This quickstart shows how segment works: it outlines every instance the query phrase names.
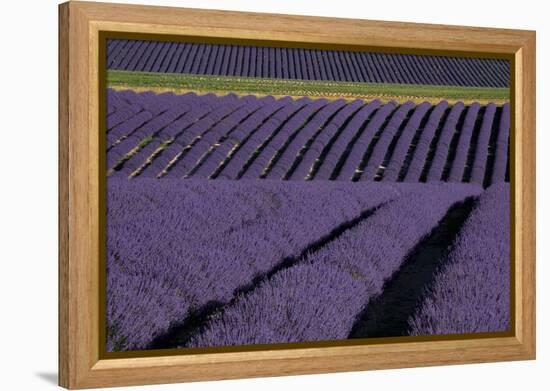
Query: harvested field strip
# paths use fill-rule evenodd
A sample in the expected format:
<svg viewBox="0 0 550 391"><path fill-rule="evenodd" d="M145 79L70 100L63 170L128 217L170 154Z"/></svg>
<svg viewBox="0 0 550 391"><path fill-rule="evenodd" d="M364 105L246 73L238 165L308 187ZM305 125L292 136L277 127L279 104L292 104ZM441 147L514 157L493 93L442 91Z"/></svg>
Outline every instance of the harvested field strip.
<svg viewBox="0 0 550 391"><path fill-rule="evenodd" d="M109 70L107 76L108 87L116 89L150 90L158 92L190 93L188 92L225 94L229 93L280 96L300 97L305 96L319 98L352 100L357 99L368 99L379 98L385 101L394 99L400 103L409 100L417 102L422 101L434 102L445 99L452 103L463 100L467 104L474 101L485 103L491 102L501 105L509 100L509 88L483 87L449 86L381 83L314 81L233 77L229 76L212 76L181 74L162 74L156 73L119 71Z"/></svg>

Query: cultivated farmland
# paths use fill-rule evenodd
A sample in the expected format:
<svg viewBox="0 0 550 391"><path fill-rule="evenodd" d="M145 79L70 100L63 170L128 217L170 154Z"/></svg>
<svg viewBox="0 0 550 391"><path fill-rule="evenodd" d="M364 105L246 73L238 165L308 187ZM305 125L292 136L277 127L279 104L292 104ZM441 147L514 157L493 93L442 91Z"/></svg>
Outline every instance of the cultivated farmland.
<svg viewBox="0 0 550 391"><path fill-rule="evenodd" d="M413 55L385 53L285 48L234 45L144 41L132 40L110 40L107 49L107 65L109 69L130 71L224 76L233 76L247 78L272 78L294 80L315 80L432 85L497 87L508 87L510 68L508 60Z"/></svg>
<svg viewBox="0 0 550 391"><path fill-rule="evenodd" d="M213 95L136 93L130 90L120 91L109 90L107 116L107 167L109 176L164 178L321 180L423 182L440 181L475 183L484 186L508 180L509 103L499 107L493 104L482 106L476 103L467 106L461 103L450 105L445 100L436 105L424 104L353 100L298 99L227 95L220 97Z"/></svg>
<svg viewBox="0 0 550 391"><path fill-rule="evenodd" d="M150 349L191 348L387 337L508 331L512 323L510 308L510 144L509 61L503 60L291 48L122 40L108 40L105 118L106 177L106 347L108 352Z"/></svg>

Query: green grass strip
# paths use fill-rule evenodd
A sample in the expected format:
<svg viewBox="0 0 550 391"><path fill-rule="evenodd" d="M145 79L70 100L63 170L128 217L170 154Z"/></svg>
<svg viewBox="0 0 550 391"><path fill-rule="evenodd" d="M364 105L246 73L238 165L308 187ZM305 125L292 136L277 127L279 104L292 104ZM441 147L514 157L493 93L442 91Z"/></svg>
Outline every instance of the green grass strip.
<svg viewBox="0 0 550 391"><path fill-rule="evenodd" d="M109 87L142 88L212 92L222 92L227 93L290 96L339 97L348 98L381 96L415 98L432 98L458 100L489 100L504 101L509 100L509 88L447 86L377 83L340 82L311 80L313 81L278 79L252 78L163 73L136 72L111 70L107 74L107 82Z"/></svg>

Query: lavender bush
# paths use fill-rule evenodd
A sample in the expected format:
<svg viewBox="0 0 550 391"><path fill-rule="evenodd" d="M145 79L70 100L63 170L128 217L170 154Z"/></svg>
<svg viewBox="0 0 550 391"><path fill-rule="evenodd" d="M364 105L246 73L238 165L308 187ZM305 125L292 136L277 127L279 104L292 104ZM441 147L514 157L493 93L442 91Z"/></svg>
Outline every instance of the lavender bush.
<svg viewBox="0 0 550 391"><path fill-rule="evenodd" d="M505 331L509 329L510 324L510 191L509 184L499 183L488 188L480 197L477 205L461 230L443 267L437 274L434 282L416 313L409 321L411 335L427 335Z"/></svg>
<svg viewBox="0 0 550 391"><path fill-rule="evenodd" d="M371 121L367 125L363 131L356 140L347 157L343 166L336 179L339 180L351 180L354 176L363 158L365 152L374 136L380 129L386 121L388 116L395 110L397 103L393 101L380 107L374 115Z"/></svg>
<svg viewBox="0 0 550 391"><path fill-rule="evenodd" d="M506 172L509 162L508 163L509 154L508 150L509 146L510 116L510 106L508 103L503 105L497 138L495 152L495 157L494 166L491 179L492 184L503 182L506 178Z"/></svg>
<svg viewBox="0 0 550 391"><path fill-rule="evenodd" d="M281 150L285 147L301 128L302 126L312 118L328 104L328 101L324 99L317 99L308 104L287 122L267 144L263 145L263 149L259 153L257 157L247 171L243 175L242 179L255 179L260 177L264 177L267 173L268 168L270 168Z"/></svg>
<svg viewBox="0 0 550 391"><path fill-rule="evenodd" d="M477 142L470 181L479 184L483 184L485 175L488 156L488 150L492 127L493 127L493 121L496 110L496 104L490 103L486 108L483 119Z"/></svg>
<svg viewBox="0 0 550 391"><path fill-rule="evenodd" d="M427 175L427 181L440 181L443 175L443 171L448 157L451 144L453 137L455 134L458 121L464 109L464 103L459 102L454 104L449 113L446 119L444 126L442 127L441 134L437 143L431 166Z"/></svg>
<svg viewBox="0 0 550 391"><path fill-rule="evenodd" d="M430 114L415 148L413 158L406 172L405 181L412 182L416 182L420 180L420 177L425 165L426 159L428 155L430 146L442 118L448 106L448 102L444 100L435 106L433 110Z"/></svg>
<svg viewBox="0 0 550 391"><path fill-rule="evenodd" d="M240 179L244 169L251 167L260 151L264 149L269 142L281 129L283 125L289 121L309 103L312 101L309 98L305 97L292 102L277 112L263 123L256 132L244 141L239 149L235 153L235 155L221 171L216 178L225 179Z"/></svg>
<svg viewBox="0 0 550 391"><path fill-rule="evenodd" d="M346 158L345 154L348 146L352 141L364 124L366 124L371 115L377 110L380 105L380 100L374 100L362 107L345 127L330 147L329 151L324 160L320 162L320 166L314 178L315 179L325 180L332 179L333 175L337 169L338 165L341 160Z"/></svg>
<svg viewBox="0 0 550 391"><path fill-rule="evenodd" d="M213 181L165 179L141 179L109 178L107 189L107 319L109 327L108 349L144 349L156 337L167 331L171 325L183 321L190 311L199 309L211 302L224 303L231 299L236 289L251 283L253 279L268 272L286 259L297 256L309 247L368 210L397 197L409 187L398 184L357 184L317 181L313 183L270 181ZM161 303L174 304L178 308L166 307Z"/></svg>
<svg viewBox="0 0 550 391"><path fill-rule="evenodd" d="M222 119L217 123L205 134L197 141L189 151L175 162L171 167L167 175L170 177L176 177L181 178L188 174L195 166L222 137L233 131L241 122L245 120L264 105L273 103L274 98L270 97L266 97L249 102Z"/></svg>
<svg viewBox="0 0 550 391"><path fill-rule="evenodd" d="M221 138L210 150L208 155L200 162L200 166L192 172L193 178L209 178L219 167L220 169L225 162L229 162L242 143L246 142L267 121L292 102L292 98L287 97L267 103L261 108Z"/></svg>
<svg viewBox="0 0 550 391"><path fill-rule="evenodd" d="M295 136L289 143L281 155L279 159L271 169L267 175L267 179L282 179L288 173L296 159L296 157L303 146L321 130L327 123L329 119L336 115L345 106L345 102L343 99L339 99L328 104L318 112L315 116L305 123L303 127L300 128Z"/></svg>
<svg viewBox="0 0 550 391"><path fill-rule="evenodd" d="M430 232L453 204L482 191L477 186L456 184L414 185L400 185L403 192L397 199L379 208L372 216L365 219L316 251L309 254L302 263L278 273L211 319L202 333L190 341L189 347L256 344L341 339L347 338L358 314L367 306L370 299L380 293L384 282L400 267L406 256L422 238ZM370 188L374 189L380 184L373 184Z"/></svg>
<svg viewBox="0 0 550 391"><path fill-rule="evenodd" d="M414 103L409 101L399 106L399 107L392 116L386 127L382 133L379 139L376 143L372 154L369 158L368 163L360 177L361 180L372 180L383 161L391 142L395 138L400 126L404 121L410 110L414 107Z"/></svg>
<svg viewBox="0 0 550 391"><path fill-rule="evenodd" d="M408 150L423 119L431 108L434 108L429 103L425 102L416 107L414 112L402 132L401 135L397 141L389 162L387 167L384 171L383 181L397 181L401 170L405 162Z"/></svg>
<svg viewBox="0 0 550 391"><path fill-rule="evenodd" d="M322 127L322 131L316 133L313 139L310 139L310 146L305 145L302 149L303 156L290 176L289 179L294 180L303 180L310 174L314 164L326 147L334 140L337 133L344 124L347 121L352 119L359 109L363 107L364 103L362 100L354 100L353 102L349 103L336 114L333 118Z"/></svg>
<svg viewBox="0 0 550 391"><path fill-rule="evenodd" d="M476 123L477 117L481 107L479 103L475 103L469 106L461 131L453 162L451 168L448 180L454 182L461 182L463 178L473 131Z"/></svg>

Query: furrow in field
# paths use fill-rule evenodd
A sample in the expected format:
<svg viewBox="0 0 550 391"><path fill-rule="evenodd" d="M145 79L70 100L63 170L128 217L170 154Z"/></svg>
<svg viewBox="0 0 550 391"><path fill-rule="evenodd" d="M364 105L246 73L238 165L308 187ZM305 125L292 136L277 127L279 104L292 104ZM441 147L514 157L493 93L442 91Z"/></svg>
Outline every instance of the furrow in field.
<svg viewBox="0 0 550 391"><path fill-rule="evenodd" d="M491 179L491 184L502 182L506 180L506 173L508 164L510 124L510 105L508 104L503 106L499 127L498 137L496 141L495 156L494 166Z"/></svg>
<svg viewBox="0 0 550 391"><path fill-rule="evenodd" d="M341 100L337 100L328 104L323 108L300 129L290 143L286 147L275 164L273 166L265 178L272 179L287 179L287 175L291 175L300 152L319 132L331 120L345 107L345 101Z"/></svg>
<svg viewBox="0 0 550 391"><path fill-rule="evenodd" d="M196 142L196 144L192 145L188 151L174 163L170 167L166 174L167 177L175 177L182 178L189 174L192 169L198 165L201 161L207 157L212 150L216 147L216 143L225 136L230 134L243 122L252 116L265 105L274 101L274 98L263 98L259 99L252 99L246 104L242 106L221 120Z"/></svg>
<svg viewBox="0 0 550 391"><path fill-rule="evenodd" d="M269 119L280 111L293 100L289 98L280 99L268 102L259 110L242 122L233 130L222 137L211 147L209 151L186 176L197 178L210 178L225 166L231 160L242 144L255 134Z"/></svg>
<svg viewBox="0 0 550 391"><path fill-rule="evenodd" d="M397 199L382 206L371 215L314 252L307 255L295 266L282 270L263 282L255 289L239 297L231 304L213 316L185 346L192 347L220 346L312 341L345 339L349 335L357 316L382 289L385 281L400 268L409 251L436 226L453 204L480 193L481 187L461 184L419 185L401 184L410 189ZM375 188L377 184L370 184Z"/></svg>
<svg viewBox="0 0 550 391"><path fill-rule="evenodd" d="M228 163L212 176L215 179L240 179L244 174L253 164L255 160L277 133L302 109L311 102L309 98L302 98L290 103L267 120L252 136L242 143L240 147L235 153L234 157Z"/></svg>
<svg viewBox="0 0 550 391"><path fill-rule="evenodd" d="M372 153L368 154L368 148L364 159L366 164L360 176L360 180L375 180L375 175L379 169L387 152L388 148L402 124L414 106L414 102L408 102L399 106L399 107L392 116L387 125L382 132L375 144L372 143L368 146L372 148Z"/></svg>
<svg viewBox="0 0 550 391"><path fill-rule="evenodd" d="M424 127L419 139L415 147L411 162L404 177L404 181L409 182L415 182L419 181L429 150L431 144L433 139L441 125L442 120L448 107L448 103L445 101L441 101L431 112L427 122Z"/></svg>
<svg viewBox="0 0 550 391"><path fill-rule="evenodd" d="M402 191L399 184L358 184L321 181L307 183L272 181L216 181L165 179L141 179L109 178L107 186L107 297L108 342L109 350L144 349L155 340L178 329L189 316L229 302L240 289L244 289L258 279L276 270L318 243L329 240L351 221L358 219L367 211L398 196Z"/></svg>
<svg viewBox="0 0 550 391"><path fill-rule="evenodd" d="M395 102L391 102L379 108L362 132L354 141L353 145L350 150L348 155L344 157L345 159L343 165L336 178L338 180L351 180L355 177L357 170L361 163L364 155L373 138L387 122L388 119L396 108L397 104Z"/></svg>
<svg viewBox="0 0 550 391"><path fill-rule="evenodd" d="M460 232L444 265L434 278L435 282L426 294L416 313L409 319L410 335L458 334L467 333L508 331L511 325L510 312L510 216L509 212L510 198L509 184L499 183L488 188L481 196L473 211Z"/></svg>
<svg viewBox="0 0 550 391"><path fill-rule="evenodd" d="M231 115L237 110L251 101L256 99L252 97L247 97L237 100L235 96L227 96L220 99L213 99L212 102L204 102L191 111L189 117L173 123L162 132L164 147L160 153L144 168L142 176L151 177L159 177L164 176L171 167L180 159L205 135L216 127L222 121Z"/></svg>
<svg viewBox="0 0 550 391"><path fill-rule="evenodd" d="M423 174L424 179L430 182L436 181L440 181L442 177L444 168L447 161L452 140L456 132L456 127L460 117L464 109L464 104L455 104L451 109L444 124L439 138L432 149L428 160L432 164L426 164L424 168L425 172Z"/></svg>
<svg viewBox="0 0 550 391"><path fill-rule="evenodd" d="M299 132L316 117L323 115L322 113L329 109L327 100L322 99L313 101L308 105L286 124L274 138L269 142L253 164L243 178L258 178L254 176L259 171L259 177L263 179L271 175L271 171L275 166L279 165L279 161L284 154L288 147L293 141Z"/></svg>
<svg viewBox="0 0 550 391"><path fill-rule="evenodd" d="M330 145L333 139L341 130L342 126L351 120L360 108L364 107L364 102L361 100L357 100L348 104L341 110L330 120L325 123L319 130L316 135L307 142L302 148L297 160L294 164L295 168L291 174L287 174L288 179L295 180L302 180L307 179L312 172L315 163L321 156L325 148Z"/></svg>

